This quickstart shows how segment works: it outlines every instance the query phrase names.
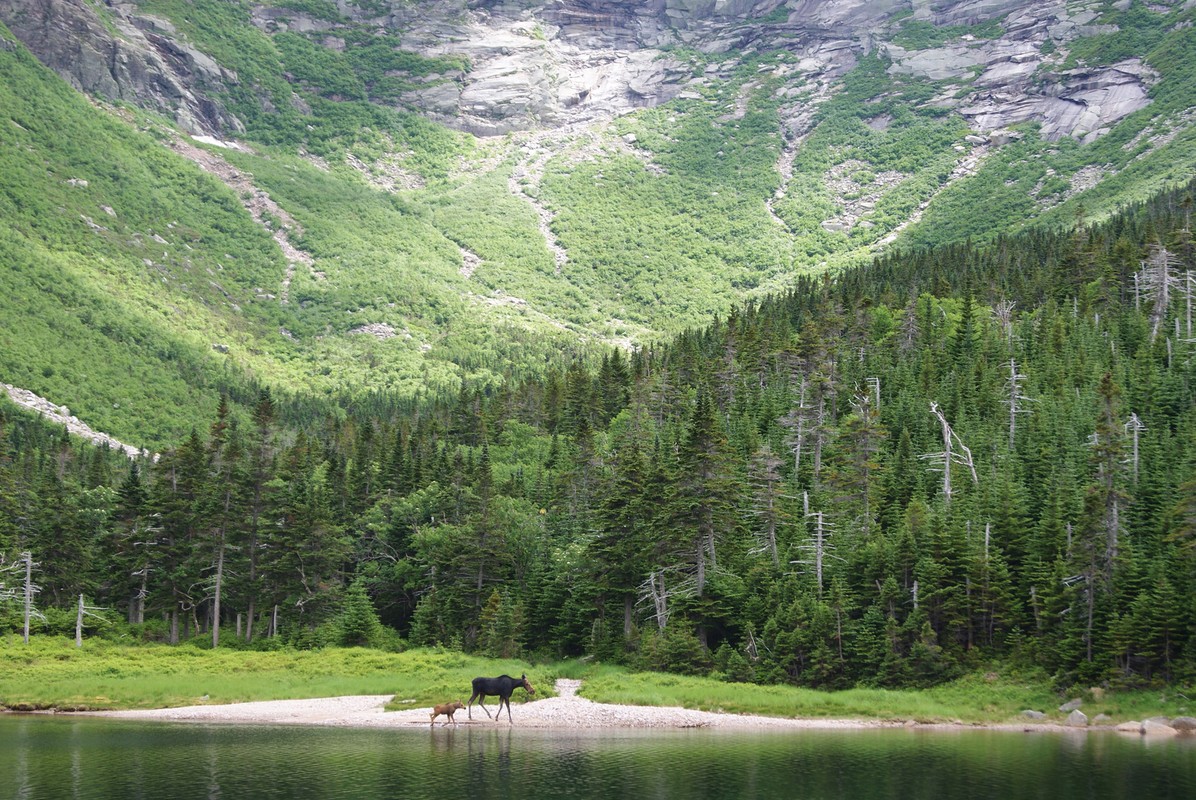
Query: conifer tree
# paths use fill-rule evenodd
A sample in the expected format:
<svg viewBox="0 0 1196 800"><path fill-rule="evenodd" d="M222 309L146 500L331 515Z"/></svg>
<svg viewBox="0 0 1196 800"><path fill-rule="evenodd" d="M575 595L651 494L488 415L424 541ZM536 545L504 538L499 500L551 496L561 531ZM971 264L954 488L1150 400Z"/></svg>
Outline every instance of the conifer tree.
<svg viewBox="0 0 1196 800"><path fill-rule="evenodd" d="M700 603L705 595L709 572L718 567L719 542L730 526L730 512L733 506L733 485L726 454L726 440L708 391L699 390L680 451L679 472L675 478L674 517L673 522L681 557L693 580L695 598ZM704 621L698 618L698 639L706 646L706 629Z"/></svg>
<svg viewBox="0 0 1196 800"><path fill-rule="evenodd" d="M596 515L597 529L589 545L587 562L592 565L600 595L609 595L621 615L621 627L625 642L632 636L634 607L638 587L648 569L646 558L652 547L651 538L656 526L658 510L651 498L649 487L649 468L644 450L651 432L646 411L640 404L624 413L612 428L611 452L608 458L608 471L599 494L602 499Z"/></svg>
<svg viewBox="0 0 1196 800"><path fill-rule="evenodd" d="M151 569L154 560L152 552L158 530L152 517L147 512L148 494L142 480L140 465L133 461L117 493L115 516L116 535L110 551L115 583L114 594L128 604L127 619L132 624L143 623Z"/></svg>

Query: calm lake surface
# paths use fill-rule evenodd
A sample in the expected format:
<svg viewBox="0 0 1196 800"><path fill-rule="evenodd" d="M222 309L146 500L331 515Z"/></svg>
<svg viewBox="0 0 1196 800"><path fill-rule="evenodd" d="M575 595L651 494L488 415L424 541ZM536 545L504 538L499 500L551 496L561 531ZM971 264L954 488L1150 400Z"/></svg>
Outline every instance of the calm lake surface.
<svg viewBox="0 0 1196 800"><path fill-rule="evenodd" d="M364 730L158 723L0 715L0 798L171 798L436 798L719 798L908 798L932 800L991 798L1196 798L1196 740L1150 740L1107 733L1077 734L894 730L841 732L605 731L560 732L506 727L421 730Z"/></svg>

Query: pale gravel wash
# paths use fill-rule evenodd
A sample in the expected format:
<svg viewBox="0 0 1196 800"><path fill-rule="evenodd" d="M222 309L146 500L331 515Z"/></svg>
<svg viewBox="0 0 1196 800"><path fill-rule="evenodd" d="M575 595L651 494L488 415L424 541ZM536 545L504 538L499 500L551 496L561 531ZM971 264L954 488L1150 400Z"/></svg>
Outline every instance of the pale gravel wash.
<svg viewBox="0 0 1196 800"><path fill-rule="evenodd" d="M576 695L578 681L557 681L557 697L519 701L520 690L512 699L512 723L508 723L505 711L500 722L488 716L474 704L472 721L465 709L455 713L458 726L512 726L520 728L663 728L752 729L861 729L899 726L900 723L865 720L797 719L720 713L673 707L634 706L596 703ZM126 719L186 722L274 724L375 728L403 728L426 727L430 725L430 706L385 712L384 707L393 698L390 694L292 700L265 701L223 705L202 705L167 709L85 712L90 715ZM487 705L491 715L495 714L497 703L492 699ZM437 730L445 726L441 716L436 723Z"/></svg>

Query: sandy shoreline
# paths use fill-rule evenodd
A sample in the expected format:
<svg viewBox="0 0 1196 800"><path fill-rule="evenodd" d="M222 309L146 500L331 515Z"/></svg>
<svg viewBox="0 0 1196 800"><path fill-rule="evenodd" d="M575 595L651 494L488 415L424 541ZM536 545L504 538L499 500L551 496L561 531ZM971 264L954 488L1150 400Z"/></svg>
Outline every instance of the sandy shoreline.
<svg viewBox="0 0 1196 800"><path fill-rule="evenodd" d="M634 706L596 703L576 695L577 681L560 681L556 686L559 696L512 703L512 727L535 729L647 729L804 730L825 729L854 730L908 727L962 729L980 728L1023 731L1051 731L1084 732L1078 729L1055 725L997 725L927 724L859 719L798 719L721 713L673 707ZM367 695L293 700L265 701L223 705L206 705L161 709L96 712L79 712L83 715L123 719L211 723L240 723L375 728L427 728L430 724L430 707L418 707L396 711L383 711L392 695ZM465 709L456 712L457 727L509 727L505 710L501 722L489 717L474 704L472 720ZM495 713L497 702L492 698L486 703L492 717ZM438 731L445 724L443 715L435 721Z"/></svg>

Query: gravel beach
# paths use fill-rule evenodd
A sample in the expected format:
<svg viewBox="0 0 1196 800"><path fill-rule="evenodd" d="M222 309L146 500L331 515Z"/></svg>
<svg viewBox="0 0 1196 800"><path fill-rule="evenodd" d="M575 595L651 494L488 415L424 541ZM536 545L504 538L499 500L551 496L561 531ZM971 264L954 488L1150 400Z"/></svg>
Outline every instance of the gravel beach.
<svg viewBox="0 0 1196 800"><path fill-rule="evenodd" d="M596 703L576 695L579 681L559 680L556 685L558 696L512 703L513 726L525 728L706 728L743 729L860 729L901 726L897 723L869 720L794 719L706 712L674 707L633 706ZM390 694L293 700L268 701L223 705L205 705L164 709L94 712L89 715L128 719L228 723L281 724L380 728L427 727L430 723L430 707L422 707L384 712L384 707L391 699ZM472 721L465 709L455 712L458 726L508 726L506 712L498 722L474 705ZM486 703L491 715L495 714L497 702L493 697ZM437 729L446 723L442 715L436 722Z"/></svg>

